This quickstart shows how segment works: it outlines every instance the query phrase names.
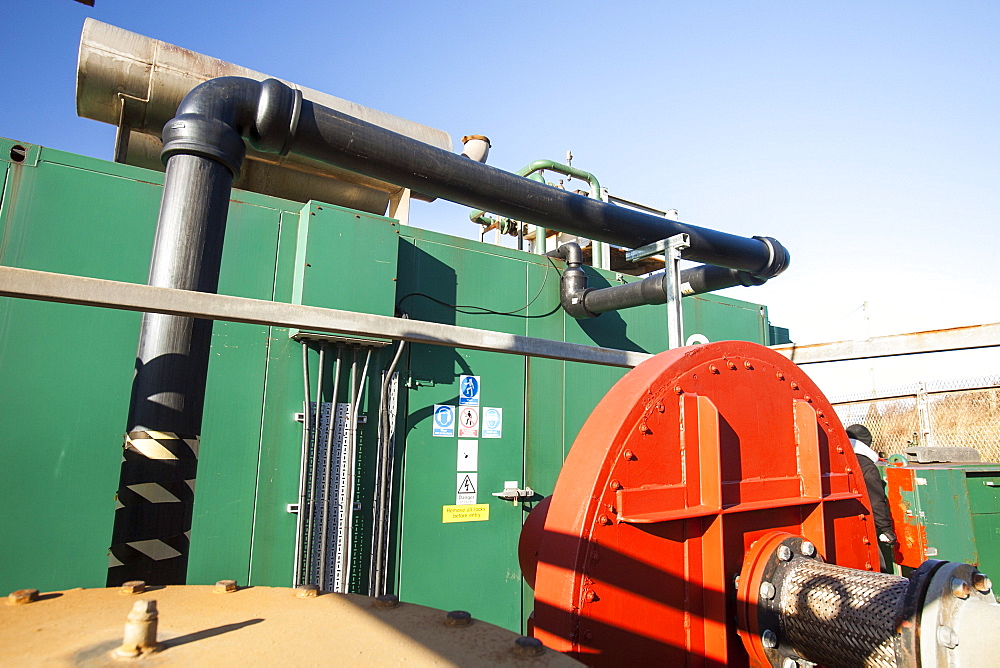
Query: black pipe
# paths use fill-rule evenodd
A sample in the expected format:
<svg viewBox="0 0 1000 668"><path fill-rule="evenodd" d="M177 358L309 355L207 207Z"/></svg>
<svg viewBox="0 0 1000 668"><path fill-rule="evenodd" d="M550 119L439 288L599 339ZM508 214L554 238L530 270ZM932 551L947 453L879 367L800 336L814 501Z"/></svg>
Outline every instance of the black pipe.
<svg viewBox="0 0 1000 668"><path fill-rule="evenodd" d="M483 164L409 138L303 99L301 117L291 151L320 161L424 193L542 227L633 248L684 233L690 236L690 247L681 253L684 259L745 271L763 278L773 277L785 269L789 260L788 252L775 240L757 237L747 238L698 227L603 202L550 186Z"/></svg>
<svg viewBox="0 0 1000 668"><path fill-rule="evenodd" d="M660 273L640 281L612 287L596 289L589 288L586 273L579 267L582 263L582 250L578 243L569 242L546 255L563 259L568 263L560 283L560 302L565 311L577 319L597 317L600 313L645 305L663 304L667 302L665 273ZM750 286L762 285L766 280L742 271L706 265L702 265L681 270L680 275L682 297L701 294L739 285Z"/></svg>
<svg viewBox="0 0 1000 668"><path fill-rule="evenodd" d="M130 580L143 580L150 584L181 584L185 583L199 442L213 321L157 314L143 314L118 492L107 584L113 587ZM289 127L294 127L296 95L282 84L241 80L223 85L217 80L202 85L202 94L187 97L164 130L166 173L149 276L148 285L217 293L225 227L233 178L238 172L246 149L241 134L249 137L252 143L280 152Z"/></svg>

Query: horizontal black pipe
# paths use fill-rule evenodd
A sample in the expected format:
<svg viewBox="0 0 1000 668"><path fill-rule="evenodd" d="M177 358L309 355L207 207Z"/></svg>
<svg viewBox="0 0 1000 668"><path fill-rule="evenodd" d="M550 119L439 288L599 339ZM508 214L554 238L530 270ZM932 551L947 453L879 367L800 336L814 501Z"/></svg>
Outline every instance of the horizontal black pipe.
<svg viewBox="0 0 1000 668"><path fill-rule="evenodd" d="M601 313L644 305L663 304L667 302L665 273L661 273L633 283L597 289L589 288L587 277L581 267L583 256L581 247L576 242L570 242L547 254L567 261L567 267L562 276L560 297L562 308L577 319L595 317ZM740 285L749 286L761 285L767 281L743 271L706 265L701 265L680 271L681 292L683 297L710 292Z"/></svg>
<svg viewBox="0 0 1000 668"><path fill-rule="evenodd" d="M550 186L480 163L392 132L334 110L304 100L296 135L291 151L359 173L472 207L489 211L520 221L618 245L634 248L682 233L690 235L690 247L682 252L685 259L746 271L762 277L773 277L788 265L788 253L777 241L743 237L694 226L607 203Z"/></svg>
<svg viewBox="0 0 1000 668"><path fill-rule="evenodd" d="M618 206L549 186L463 157L301 98L301 94L273 79L260 82L238 77L224 77L203 83L191 91L178 108L178 117L167 123L164 134L164 158L176 149L180 139L173 137L174 149L168 146L168 136L175 124L195 121L207 131L208 144L215 124L221 137L226 134L222 125L234 128L260 152L294 153L437 197L500 214L519 221L632 248L684 233L690 236L690 247L682 253L685 259L746 271L767 279L780 273L788 264L789 254L776 240L760 237L748 238L702 228ZM190 144L184 150L209 151L205 155L231 166L229 147L214 151Z"/></svg>

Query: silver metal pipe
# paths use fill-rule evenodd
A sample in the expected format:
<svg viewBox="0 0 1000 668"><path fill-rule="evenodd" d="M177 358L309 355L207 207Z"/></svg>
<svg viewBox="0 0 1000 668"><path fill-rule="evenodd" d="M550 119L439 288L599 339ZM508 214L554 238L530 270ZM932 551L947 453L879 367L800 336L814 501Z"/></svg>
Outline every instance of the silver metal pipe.
<svg viewBox="0 0 1000 668"><path fill-rule="evenodd" d="M311 450L309 457L310 467L310 479L308 501L309 506L307 518L306 533L306 544L308 548L306 559L306 584L320 584L317 580L318 570L314 572L313 566L317 527L316 517L318 497L321 482L318 464L320 429L322 422L322 405L325 363L326 342L321 340L318 344L318 360L316 380L315 410L313 416L313 428Z"/></svg>
<svg viewBox="0 0 1000 668"><path fill-rule="evenodd" d="M379 411L379 429L378 436L379 444L377 468L376 494L374 526L375 534L373 542L373 568L374 578L371 595L379 596L385 593L385 572L387 547L387 517L389 502L388 498L389 488L388 476L393 452L392 442L393 438L388 391L393 375L404 350L405 342L400 341L390 364L386 370L380 390Z"/></svg>
<svg viewBox="0 0 1000 668"><path fill-rule="evenodd" d="M303 414L303 429L301 453L299 488L298 497L299 501L296 519L296 536L293 575L293 587L303 584L302 577L303 554L305 542L304 521L306 510L306 489L308 473L310 421L310 391L308 357L308 344L303 342L302 347L304 391Z"/></svg>

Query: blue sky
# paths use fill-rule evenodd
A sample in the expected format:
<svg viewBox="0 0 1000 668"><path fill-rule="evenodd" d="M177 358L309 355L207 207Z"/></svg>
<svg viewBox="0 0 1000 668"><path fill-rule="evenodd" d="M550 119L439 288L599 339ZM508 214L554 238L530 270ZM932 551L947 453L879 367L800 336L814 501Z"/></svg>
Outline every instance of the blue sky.
<svg viewBox="0 0 1000 668"><path fill-rule="evenodd" d="M769 305L772 322L789 327L796 341L804 343L1000 321L1000 279L997 272L1000 157L1000 39L1000 2L617 2L326 2L289 0L283 3L97 0L94 9L69 0L3 0L2 9L0 135L106 159L111 154L114 128L75 117L74 92L76 51L82 21L88 16L448 131L456 141L465 133L487 134L494 141L489 163L512 171L539 157L561 160L571 148L575 165L595 173L611 193L661 208L676 208L686 222L739 234L774 236L792 252L792 268L764 287L726 293ZM446 203L416 204L414 224L464 236L476 234L464 208ZM959 375L993 372L996 359L981 356Z"/></svg>

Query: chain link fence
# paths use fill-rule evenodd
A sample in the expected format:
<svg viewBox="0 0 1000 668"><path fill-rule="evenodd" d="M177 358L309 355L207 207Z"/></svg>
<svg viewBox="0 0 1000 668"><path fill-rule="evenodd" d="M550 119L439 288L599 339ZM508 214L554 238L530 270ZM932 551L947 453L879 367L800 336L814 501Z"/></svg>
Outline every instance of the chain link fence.
<svg viewBox="0 0 1000 668"><path fill-rule="evenodd" d="M907 448L915 446L950 446L973 447L979 451L983 461L1000 462L1000 375L969 379L920 383L871 393L848 395L834 398L831 402L845 427L855 423L865 425L873 434L873 448L886 455L903 453Z"/></svg>

